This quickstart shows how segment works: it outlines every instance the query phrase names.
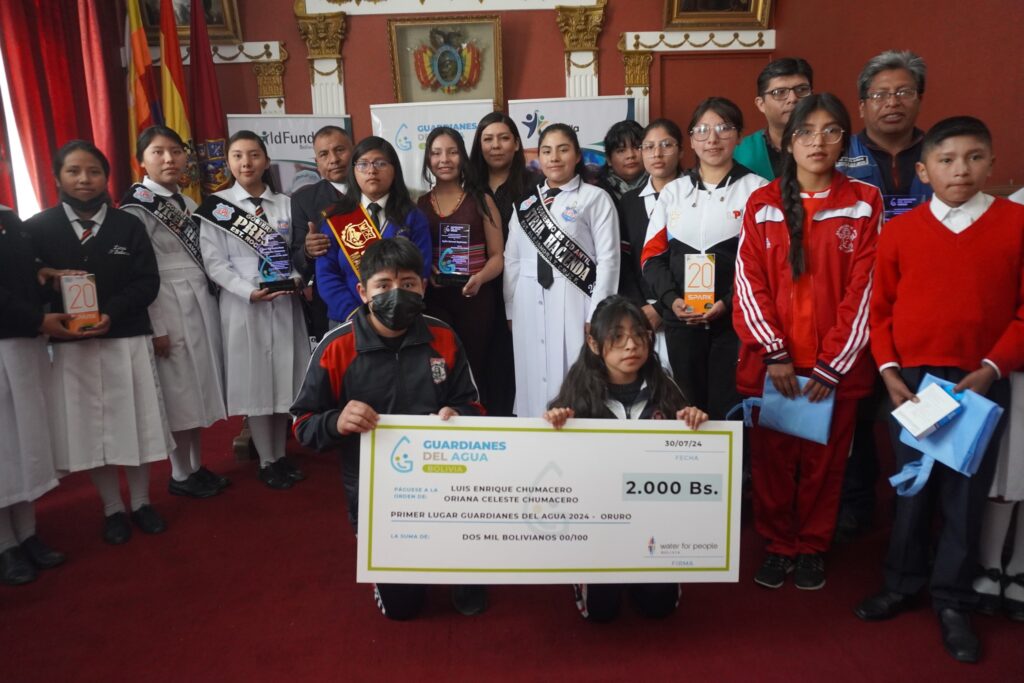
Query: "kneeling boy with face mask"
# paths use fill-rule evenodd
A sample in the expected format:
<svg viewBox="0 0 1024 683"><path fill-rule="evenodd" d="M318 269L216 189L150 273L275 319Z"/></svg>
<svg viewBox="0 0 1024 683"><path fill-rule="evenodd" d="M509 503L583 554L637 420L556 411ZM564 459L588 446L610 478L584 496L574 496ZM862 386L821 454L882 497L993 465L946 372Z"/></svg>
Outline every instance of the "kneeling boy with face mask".
<svg viewBox="0 0 1024 683"><path fill-rule="evenodd" d="M380 413L412 415L437 414L444 420L456 415L479 415L484 413L463 347L453 330L442 321L423 315L423 259L418 247L403 237L379 240L367 249L361 258L358 291L364 303L346 323L329 332L315 350L292 408L295 434L300 443L317 451L340 448L343 480L351 523L358 531L359 434L376 428ZM426 587L415 585L375 585L375 597L384 615L394 619L411 619L421 610ZM464 614L477 614L487 607L484 587L453 587L455 607Z"/></svg>

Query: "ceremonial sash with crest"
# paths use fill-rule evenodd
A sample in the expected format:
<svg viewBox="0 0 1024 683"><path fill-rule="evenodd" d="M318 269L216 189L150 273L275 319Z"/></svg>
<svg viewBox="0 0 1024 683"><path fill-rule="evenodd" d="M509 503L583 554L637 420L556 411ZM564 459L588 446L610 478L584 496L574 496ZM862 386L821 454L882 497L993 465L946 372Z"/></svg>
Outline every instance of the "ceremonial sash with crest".
<svg viewBox="0 0 1024 683"><path fill-rule="evenodd" d="M290 280L292 267L287 244L283 236L272 227L263 219L239 207L220 196L210 194L194 213L211 224L225 231L240 240L255 252L260 259L259 272L261 279L266 282Z"/></svg>
<svg viewBox="0 0 1024 683"><path fill-rule="evenodd" d="M194 219L179 207L170 197L157 194L143 184L134 184L129 189L126 199L122 202L121 207L138 206L150 214L174 236L182 245L186 252L200 268L204 268L199 239L199 226Z"/></svg>
<svg viewBox="0 0 1024 683"><path fill-rule="evenodd" d="M529 197L516 208L519 221L524 233L544 260L557 270L572 284L588 296L592 295L596 280L596 265L592 258L570 237L566 234L552 216L538 191L537 195Z"/></svg>
<svg viewBox="0 0 1024 683"><path fill-rule="evenodd" d="M381 234L360 204L351 212L324 217L325 221L336 239L341 250L358 278L360 277L360 264L363 254L370 245L381 239Z"/></svg>

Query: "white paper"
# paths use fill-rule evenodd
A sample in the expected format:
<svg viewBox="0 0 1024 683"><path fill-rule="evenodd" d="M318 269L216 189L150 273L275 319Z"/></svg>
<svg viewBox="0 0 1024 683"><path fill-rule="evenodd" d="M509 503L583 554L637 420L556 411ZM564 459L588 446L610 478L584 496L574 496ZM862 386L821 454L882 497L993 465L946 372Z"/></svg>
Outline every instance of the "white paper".
<svg viewBox="0 0 1024 683"><path fill-rule="evenodd" d="M959 409L959 403L939 385L931 384L917 394L918 402L907 401L892 412L893 417L917 440L933 432L948 420L945 419Z"/></svg>

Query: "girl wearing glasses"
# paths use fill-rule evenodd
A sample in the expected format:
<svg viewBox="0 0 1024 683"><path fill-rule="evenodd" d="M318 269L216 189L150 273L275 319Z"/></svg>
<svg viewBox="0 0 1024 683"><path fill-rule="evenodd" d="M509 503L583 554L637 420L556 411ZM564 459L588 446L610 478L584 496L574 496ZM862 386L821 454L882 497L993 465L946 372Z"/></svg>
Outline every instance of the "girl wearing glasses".
<svg viewBox="0 0 1024 683"><path fill-rule="evenodd" d="M711 97L698 104L689 123L689 141L697 156L697 166L664 188L650 217L642 253L643 278L664 319L668 356L675 380L693 403L716 419L722 419L737 400L735 388L735 370L738 342L730 317L736 253L744 208L752 192L768 182L732 159L744 123L738 106L725 98ZM704 292L704 300L694 303L698 289Z"/></svg>
<svg viewBox="0 0 1024 683"><path fill-rule="evenodd" d="M760 396L767 380L786 398L804 397L814 403L834 397L829 442L822 445L755 426L750 440L755 527L767 539L767 556L755 577L756 584L777 589L793 569L796 588L813 591L825 585L824 553L832 541L845 465L853 434L857 401L870 393L876 376L868 352L868 303L877 237L882 221L882 201L877 188L835 171L835 163L845 150L850 123L849 114L835 95L809 95L798 103L783 132L784 158L782 177L753 193L745 210L736 266L733 321L741 342L737 375L738 391L747 396Z"/></svg>
<svg viewBox="0 0 1024 683"><path fill-rule="evenodd" d="M414 204L409 194L397 153L389 142L377 136L370 136L359 142L352 151L347 192L343 199L325 211L325 217L350 212L357 207L361 207L365 219L372 222L377 236L383 238L399 236L406 237L418 247L424 259L424 279L430 277L431 241L427 217ZM321 296L327 305L331 329L346 321L363 304L356 288L360 277L334 234L330 234L327 254L316 260L316 278ZM366 246L360 243L356 248Z"/></svg>
<svg viewBox="0 0 1024 683"><path fill-rule="evenodd" d="M303 314L296 294L302 278L288 260L274 276L282 288L268 286L270 276L262 265L261 255L243 235L230 229L243 216L262 232L261 244L287 244L290 228L290 199L270 187L269 160L263 139L250 130L236 132L227 142L228 166L235 183L207 198L197 212L204 221L200 234L203 259L211 279L221 287L220 304L221 330L224 348L224 379L228 415L245 415L260 462L259 478L269 489L286 490L306 477L286 456L285 449L290 420L289 408L303 377L310 352Z"/></svg>
<svg viewBox="0 0 1024 683"><path fill-rule="evenodd" d="M594 312L589 333L557 396L552 400L544 418L557 429L561 429L569 418L672 419L683 420L689 429L696 429L709 418L706 413L688 404L682 393L665 372L656 355L651 352L653 330L647 317L638 307L622 296L611 296L599 303ZM573 585L577 606L582 616L590 621L605 622L614 619L619 611L623 586L614 584ZM631 584L628 590L634 606L644 616L655 618L668 616L677 606L680 593L678 584Z"/></svg>

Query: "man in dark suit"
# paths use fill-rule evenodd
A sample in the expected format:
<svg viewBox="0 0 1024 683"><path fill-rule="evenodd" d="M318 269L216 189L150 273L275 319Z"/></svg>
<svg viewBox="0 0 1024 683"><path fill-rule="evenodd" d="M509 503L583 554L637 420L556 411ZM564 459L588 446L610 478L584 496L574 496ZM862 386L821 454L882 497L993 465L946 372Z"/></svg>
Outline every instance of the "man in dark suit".
<svg viewBox="0 0 1024 683"><path fill-rule="evenodd" d="M324 255L328 248L328 236L319 232L323 211L340 198L345 191L353 145L349 134L339 126L327 125L316 132L313 143L316 165L321 178L318 182L303 187L293 194L291 200L292 233L289 248L293 264L307 283L313 278L315 258ZM307 299L306 312L310 335L320 339L325 334L327 327L326 307L314 288L307 290L313 296Z"/></svg>

